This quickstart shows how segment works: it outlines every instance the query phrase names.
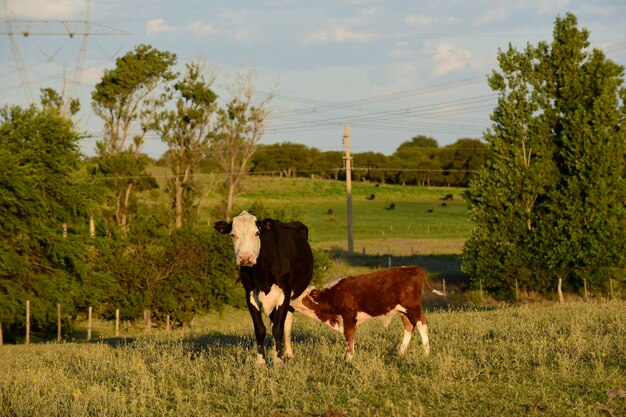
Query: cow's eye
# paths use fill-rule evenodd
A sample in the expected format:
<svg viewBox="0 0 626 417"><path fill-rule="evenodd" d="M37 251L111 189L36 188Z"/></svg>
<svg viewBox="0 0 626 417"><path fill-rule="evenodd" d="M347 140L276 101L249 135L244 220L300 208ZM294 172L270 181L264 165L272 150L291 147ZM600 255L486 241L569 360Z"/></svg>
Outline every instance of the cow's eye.
<svg viewBox="0 0 626 417"><path fill-rule="evenodd" d="M258 232L257 230L255 233L255 236L259 236L260 234L259 230Z"/></svg>
<svg viewBox="0 0 626 417"><path fill-rule="evenodd" d="M230 236L233 240L236 239L236 235L233 233L231 233Z"/></svg>

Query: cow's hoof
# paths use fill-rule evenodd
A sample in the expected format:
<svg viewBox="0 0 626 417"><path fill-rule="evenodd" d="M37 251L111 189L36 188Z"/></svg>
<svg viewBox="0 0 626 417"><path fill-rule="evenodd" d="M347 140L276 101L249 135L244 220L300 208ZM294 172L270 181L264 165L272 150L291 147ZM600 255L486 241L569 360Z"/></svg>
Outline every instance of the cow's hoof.
<svg viewBox="0 0 626 417"><path fill-rule="evenodd" d="M266 368L266 364L265 359L263 356L259 354L254 364L256 368Z"/></svg>
<svg viewBox="0 0 626 417"><path fill-rule="evenodd" d="M279 357L275 357L273 361L273 365L274 369L280 369L284 367L285 366L285 362L280 358Z"/></svg>

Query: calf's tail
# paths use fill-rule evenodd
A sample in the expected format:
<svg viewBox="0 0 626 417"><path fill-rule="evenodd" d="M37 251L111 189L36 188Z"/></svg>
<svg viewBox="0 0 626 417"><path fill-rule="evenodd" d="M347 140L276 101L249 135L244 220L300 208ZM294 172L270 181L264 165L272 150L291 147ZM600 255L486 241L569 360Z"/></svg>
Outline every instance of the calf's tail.
<svg viewBox="0 0 626 417"><path fill-rule="evenodd" d="M433 289L429 283L426 275L422 269L423 268L417 267L416 268L418 273L427 289L434 294L441 296L445 296L445 294L439 290Z"/></svg>

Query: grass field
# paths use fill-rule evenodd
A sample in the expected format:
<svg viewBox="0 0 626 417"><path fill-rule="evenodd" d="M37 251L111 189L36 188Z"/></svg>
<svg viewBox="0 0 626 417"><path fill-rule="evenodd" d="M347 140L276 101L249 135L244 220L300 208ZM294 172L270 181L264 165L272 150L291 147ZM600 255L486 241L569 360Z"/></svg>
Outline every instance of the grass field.
<svg viewBox="0 0 626 417"><path fill-rule="evenodd" d="M424 357L415 339L405 358L397 359L394 352L402 333L399 319L386 328L380 322L369 322L358 328L354 363L343 363L344 344L341 335L309 319L296 314L294 329L296 359L282 369L255 369L251 322L246 311L231 310L194 321L192 329L131 339L103 339L98 343L3 346L0 350L0 416L274 416L586 416L625 416L626 410L626 311L622 302L574 303L558 306L506 307L493 310L430 310L431 356Z"/></svg>

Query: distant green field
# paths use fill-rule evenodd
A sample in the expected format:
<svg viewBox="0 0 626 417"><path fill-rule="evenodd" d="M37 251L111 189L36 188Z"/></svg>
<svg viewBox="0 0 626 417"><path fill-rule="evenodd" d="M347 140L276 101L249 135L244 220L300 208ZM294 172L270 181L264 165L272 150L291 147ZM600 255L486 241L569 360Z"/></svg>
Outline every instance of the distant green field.
<svg viewBox="0 0 626 417"><path fill-rule="evenodd" d="M352 187L353 237L355 241L376 240L384 248L385 242L397 239L453 240L464 241L470 234L473 226L468 220L467 209L461 195L464 190L458 188L403 186L354 182ZM345 182L329 180L298 178L283 178L251 176L245 178L235 202L237 211L247 209L256 203L270 209L281 209L294 214L309 227L312 244L347 241L347 199ZM215 191L217 180L215 176L206 175L198 178L205 184L205 196L201 204L201 214L211 222L209 209L220 201L220 197ZM445 202L447 206L443 207L441 198L448 194L453 194L453 200ZM392 203L396 206L393 210L387 210ZM375 199L369 199L373 193Z"/></svg>

